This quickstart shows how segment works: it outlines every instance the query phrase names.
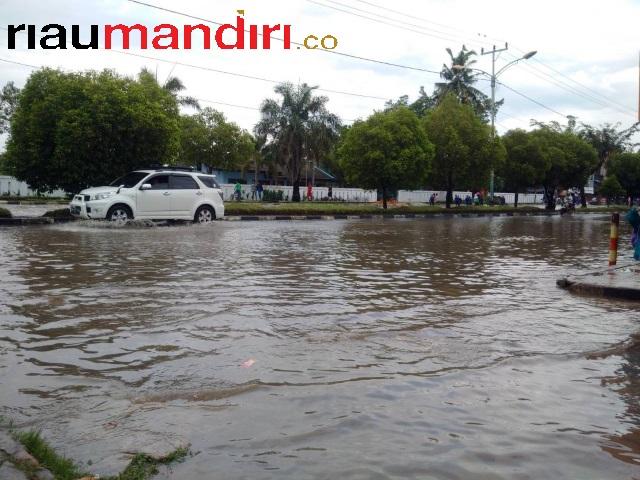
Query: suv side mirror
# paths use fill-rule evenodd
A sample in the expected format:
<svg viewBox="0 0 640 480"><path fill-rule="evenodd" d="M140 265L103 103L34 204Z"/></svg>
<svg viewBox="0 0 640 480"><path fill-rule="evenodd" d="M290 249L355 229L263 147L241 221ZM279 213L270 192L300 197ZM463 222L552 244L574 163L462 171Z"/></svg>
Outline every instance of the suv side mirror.
<svg viewBox="0 0 640 480"><path fill-rule="evenodd" d="M142 184L142 187L141 185L140 190L148 190L152 189L152 185L148 183L144 183L146 184Z"/></svg>

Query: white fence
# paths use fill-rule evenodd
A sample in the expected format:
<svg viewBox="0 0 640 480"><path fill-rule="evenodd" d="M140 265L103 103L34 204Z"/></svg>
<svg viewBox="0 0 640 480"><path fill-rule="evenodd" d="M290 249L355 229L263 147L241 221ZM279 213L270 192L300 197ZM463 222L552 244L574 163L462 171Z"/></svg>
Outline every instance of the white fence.
<svg viewBox="0 0 640 480"><path fill-rule="evenodd" d="M409 191L407 190L400 190L398 193L398 202L415 203L428 203L432 194L436 193L436 202L446 202L446 191L418 190ZM543 194L526 194L520 193L518 199L518 204L539 204L543 203ZM505 193L495 192L494 195L504 197L507 204L512 204L514 201L515 193ZM464 202L465 196L472 196L472 192L468 191L453 191L453 198L457 195L461 197Z"/></svg>
<svg viewBox="0 0 640 480"><path fill-rule="evenodd" d="M368 203L377 201L377 191L369 191L357 188L332 188L332 198L334 201L357 202ZM293 190L293 186L285 186L265 185L263 190L278 191L282 191L284 200L291 200ZM328 187L314 187L312 190L312 196L315 201L322 200L328 198ZM232 200L234 193L235 184L223 184L222 187L224 200ZM252 199L251 185L242 185L242 196L244 200ZM307 191L307 186L299 186L300 198L306 199Z"/></svg>
<svg viewBox="0 0 640 480"><path fill-rule="evenodd" d="M9 176L0 176L0 195L23 196L21 197L30 196L37 196L37 192L29 188L28 183L19 181L13 177ZM65 197L65 192L61 190L57 190L51 193L43 193L42 195L46 197Z"/></svg>

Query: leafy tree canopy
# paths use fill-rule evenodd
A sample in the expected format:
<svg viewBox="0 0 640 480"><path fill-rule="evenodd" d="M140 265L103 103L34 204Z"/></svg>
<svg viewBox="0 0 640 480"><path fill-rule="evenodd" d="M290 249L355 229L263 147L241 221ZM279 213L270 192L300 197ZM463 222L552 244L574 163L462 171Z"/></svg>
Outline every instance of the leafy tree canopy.
<svg viewBox="0 0 640 480"><path fill-rule="evenodd" d="M251 134L232 122L228 122L223 113L208 107L193 115L181 117L180 122L181 126L180 147L180 162L189 165L197 165L204 164L208 166L227 170L242 169L247 162L253 159L255 148L255 143Z"/></svg>
<svg viewBox="0 0 640 480"><path fill-rule="evenodd" d="M18 104L18 99L20 91L14 84L13 82L8 82L2 89L0 92L0 134L9 132L10 122L11 117Z"/></svg>
<svg viewBox="0 0 640 480"><path fill-rule="evenodd" d="M635 197L640 196L640 153L625 152L614 155L610 162L609 169L609 173L617 178L620 184L628 195Z"/></svg>
<svg viewBox="0 0 640 480"><path fill-rule="evenodd" d="M401 188L417 188L423 185L427 178L434 153L434 149L421 126L418 117L407 107L398 106L394 109L375 113L364 121L357 121L346 132L338 149L341 165L348 181L365 188L381 190L383 197L383 202L385 209L388 194L392 191Z"/></svg>
<svg viewBox="0 0 640 480"><path fill-rule="evenodd" d="M479 189L487 184L490 170L504 160L505 154L504 148L498 139L492 140L490 129L475 113L472 107L461 103L453 94L446 95L439 105L425 117L424 122L428 138L435 146L435 154L432 184L438 187L444 187L447 191L447 207L451 207L453 188L464 188Z"/></svg>
<svg viewBox="0 0 640 480"><path fill-rule="evenodd" d="M506 150L506 159L498 171L498 173L504 181L507 189L515 192L515 205L517 206L518 193L524 189L535 186L540 184L549 165L548 159L544 156L540 146L533 135L521 129L518 129L509 131L501 138Z"/></svg>
<svg viewBox="0 0 640 480"><path fill-rule="evenodd" d="M111 71L79 73L65 73L59 70L41 69L31 75L20 95L20 101L12 117L5 164L10 173L39 191L49 191L59 188L69 192L76 192L88 186L103 185L132 169L159 163L170 163L175 159L179 145L178 106L174 97L158 85L153 78L134 79L122 77Z"/></svg>
<svg viewBox="0 0 640 480"><path fill-rule="evenodd" d="M607 202L608 204L610 199L618 197L624 195L625 191L623 187L620 183L615 175L610 176L606 177L600 186L598 193L603 196L607 198Z"/></svg>
<svg viewBox="0 0 640 480"><path fill-rule="evenodd" d="M538 146L548 167L543 176L541 182L545 190L548 209L555 209L555 192L560 187L571 188L584 186L598 162L597 154L594 148L587 142L574 133L568 130L560 131L550 128L542 127L530 133Z"/></svg>

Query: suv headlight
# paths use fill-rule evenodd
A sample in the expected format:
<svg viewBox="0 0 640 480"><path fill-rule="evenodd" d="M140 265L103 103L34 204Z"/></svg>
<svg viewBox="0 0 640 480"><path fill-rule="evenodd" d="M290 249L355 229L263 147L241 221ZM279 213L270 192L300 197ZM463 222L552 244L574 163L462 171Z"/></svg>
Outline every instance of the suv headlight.
<svg viewBox="0 0 640 480"><path fill-rule="evenodd" d="M106 199L112 196L112 193L110 192L106 192L108 193L100 193L95 195L94 200L101 200Z"/></svg>

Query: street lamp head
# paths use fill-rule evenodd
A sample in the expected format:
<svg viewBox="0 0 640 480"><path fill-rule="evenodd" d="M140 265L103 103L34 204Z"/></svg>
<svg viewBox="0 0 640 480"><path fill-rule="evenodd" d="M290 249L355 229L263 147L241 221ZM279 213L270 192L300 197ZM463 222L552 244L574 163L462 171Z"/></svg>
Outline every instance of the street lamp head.
<svg viewBox="0 0 640 480"><path fill-rule="evenodd" d="M536 55L537 51L531 51L527 53L526 53L522 58L526 60L529 59L535 55Z"/></svg>

